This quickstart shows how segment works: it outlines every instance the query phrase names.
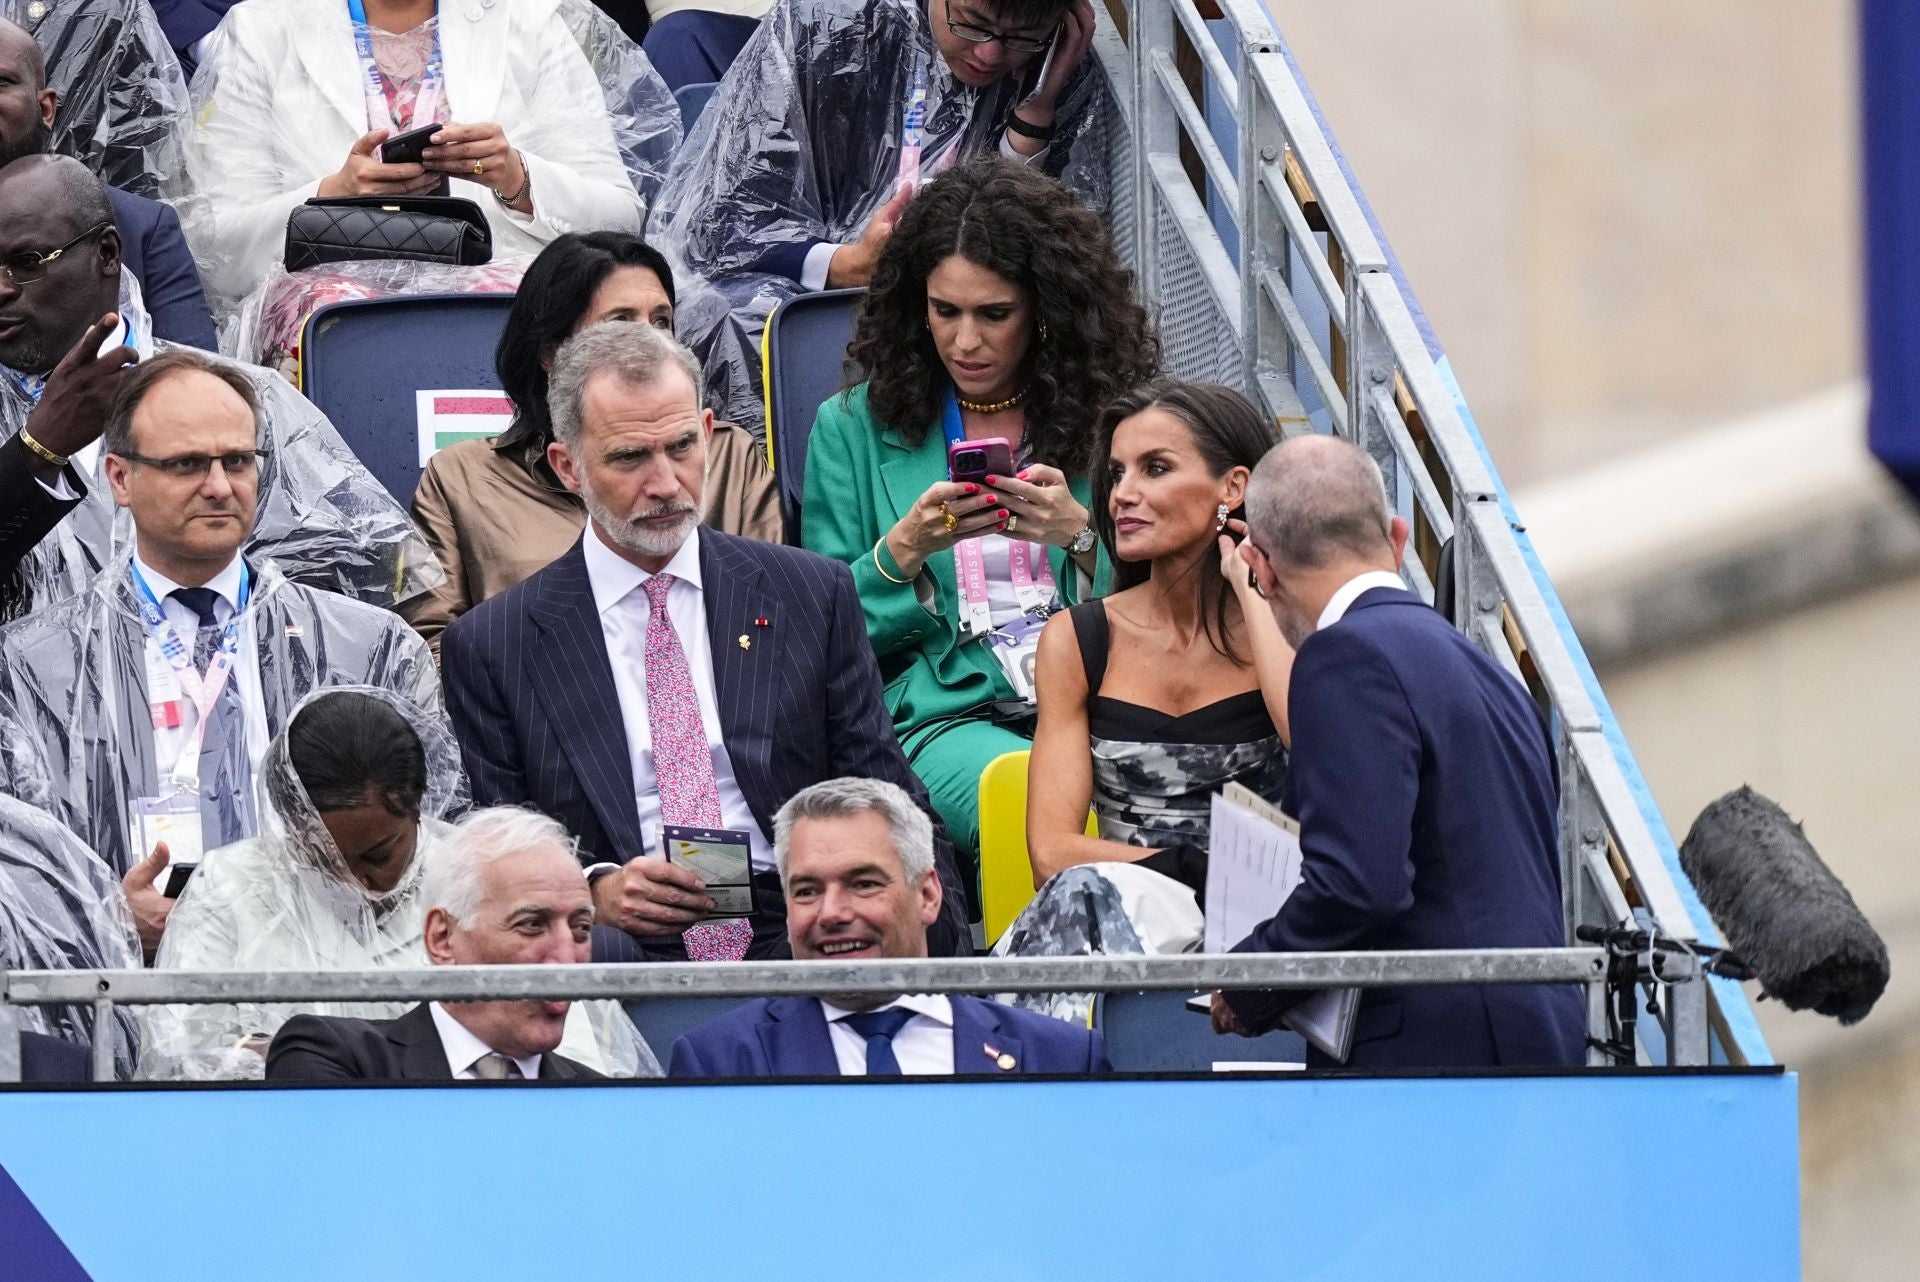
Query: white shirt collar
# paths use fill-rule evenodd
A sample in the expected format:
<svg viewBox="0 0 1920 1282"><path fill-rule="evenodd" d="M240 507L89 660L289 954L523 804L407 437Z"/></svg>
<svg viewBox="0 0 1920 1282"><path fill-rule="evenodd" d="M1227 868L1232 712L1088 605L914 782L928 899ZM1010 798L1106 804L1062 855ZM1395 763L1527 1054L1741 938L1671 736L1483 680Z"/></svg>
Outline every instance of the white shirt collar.
<svg viewBox="0 0 1920 1282"><path fill-rule="evenodd" d="M953 1021L950 999L945 994L905 994L875 1009L901 1008L926 1017L942 1025L951 1028ZM861 1012L840 1007L822 998L821 1004L826 1020L830 1023L840 1022Z"/></svg>
<svg viewBox="0 0 1920 1282"><path fill-rule="evenodd" d="M1346 582L1332 595L1317 621L1316 631L1327 629L1340 621L1355 601L1366 592L1378 588L1389 588L1406 591L1406 584L1397 573L1380 570L1364 572Z"/></svg>
<svg viewBox="0 0 1920 1282"><path fill-rule="evenodd" d="M495 1052L448 1012L439 1002L431 1002L429 1008L452 1073L455 1077L470 1070L478 1060ZM540 1057L536 1055L529 1058L511 1057L527 1080L537 1080L539 1076Z"/></svg>
<svg viewBox="0 0 1920 1282"><path fill-rule="evenodd" d="M655 576L636 565L609 547L595 524L589 520L583 549L587 572L598 612L604 614ZM697 524L660 573L672 575L677 581L689 584L697 591L702 589L699 553L699 530Z"/></svg>
<svg viewBox="0 0 1920 1282"><path fill-rule="evenodd" d="M237 553L232 561L218 574L204 584L225 600L229 607L237 610L242 574L242 559ZM158 601L164 603L172 593L183 586L166 577L144 562L136 550L133 556L133 564Z"/></svg>

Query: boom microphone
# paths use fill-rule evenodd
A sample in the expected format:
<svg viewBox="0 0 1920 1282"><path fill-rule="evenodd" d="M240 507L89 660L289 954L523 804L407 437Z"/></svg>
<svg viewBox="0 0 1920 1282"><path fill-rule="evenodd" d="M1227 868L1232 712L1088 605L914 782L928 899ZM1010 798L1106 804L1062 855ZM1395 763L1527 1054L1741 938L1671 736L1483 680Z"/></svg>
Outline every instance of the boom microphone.
<svg viewBox="0 0 1920 1282"><path fill-rule="evenodd" d="M1682 867L1734 951L1755 970L1766 994L1794 1010L1812 1009L1850 1026L1866 1016L1884 991L1891 971L1887 949L1838 878L1825 866L1798 825L1774 802L1745 785L1705 807L1678 851Z"/></svg>

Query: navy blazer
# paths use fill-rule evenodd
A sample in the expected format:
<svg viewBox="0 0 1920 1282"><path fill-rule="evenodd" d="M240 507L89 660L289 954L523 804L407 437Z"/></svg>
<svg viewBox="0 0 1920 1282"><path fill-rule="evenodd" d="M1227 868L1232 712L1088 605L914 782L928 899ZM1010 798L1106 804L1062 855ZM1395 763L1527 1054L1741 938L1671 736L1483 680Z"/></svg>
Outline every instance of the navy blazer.
<svg viewBox="0 0 1920 1282"><path fill-rule="evenodd" d="M223 19L226 13L239 0L151 0L151 6L169 44L181 61L184 73L190 77L196 68L192 52L193 46L213 32Z"/></svg>
<svg viewBox="0 0 1920 1282"><path fill-rule="evenodd" d="M1552 947L1565 945L1557 843L1557 778L1543 718L1522 685L1412 593L1381 588L1363 593L1338 623L1309 637L1298 650L1289 687L1293 743L1285 803L1301 825L1304 877L1278 914L1234 949L1251 952ZM1575 985L1368 989L1363 994L1349 1066L1414 1068L1577 1065L1585 1062L1585 1001ZM1302 993L1229 993L1228 1001L1244 1024L1268 1029Z"/></svg>
<svg viewBox="0 0 1920 1282"><path fill-rule="evenodd" d="M820 1001L809 996L754 1000L705 1024L678 1039L671 1050L670 1078L735 1078L837 1076L841 1073ZM1098 1074L1110 1071L1100 1034L1084 1027L976 997L952 994L955 1073L1012 1076L1022 1074Z"/></svg>
<svg viewBox="0 0 1920 1282"><path fill-rule="evenodd" d="M290 1017L270 1041L264 1076L269 1081L323 1083L350 1081L452 1081L454 1076L429 1006L422 1002L401 1016L381 1021L301 1013ZM541 1054L539 1080L599 1080L603 1074L552 1052Z"/></svg>
<svg viewBox="0 0 1920 1282"><path fill-rule="evenodd" d="M702 527L698 537L720 728L742 793L762 831L772 834L774 814L793 794L814 783L845 776L884 779L903 787L931 815L927 794L898 747L851 574L846 565L796 548L750 540ZM623 863L643 852L625 725L580 542L530 579L466 612L442 636L442 680L446 705L463 754L475 805L528 804L557 819L580 841L583 861ZM945 892L941 917L929 930L929 952L937 956L972 952L954 854L935 816L936 859ZM777 954L785 948L783 905L756 915L752 957ZM679 954L676 941L645 941L643 955L662 959Z"/></svg>
<svg viewBox="0 0 1920 1282"><path fill-rule="evenodd" d="M167 204L108 186L108 192L121 242L121 261L138 282L156 338L209 351L218 351L217 337L197 267L185 238L176 212Z"/></svg>

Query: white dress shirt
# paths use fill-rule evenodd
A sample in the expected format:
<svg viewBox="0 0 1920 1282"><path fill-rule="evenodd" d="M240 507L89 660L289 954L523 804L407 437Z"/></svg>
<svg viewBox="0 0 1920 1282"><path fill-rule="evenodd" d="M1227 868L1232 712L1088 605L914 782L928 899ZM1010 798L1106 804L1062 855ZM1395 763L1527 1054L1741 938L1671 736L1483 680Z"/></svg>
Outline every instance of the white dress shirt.
<svg viewBox="0 0 1920 1282"><path fill-rule="evenodd" d="M482 1058L496 1052L445 1010L440 1002L431 1002L429 1008L454 1080L479 1080L472 1067ZM509 1057L517 1064L526 1080L539 1079L540 1057L536 1055L528 1058Z"/></svg>
<svg viewBox="0 0 1920 1282"><path fill-rule="evenodd" d="M642 586L654 576L610 549L590 521L583 549L587 572L599 614L627 740L641 836L646 848L630 854L661 855L661 808L655 774L646 692L646 636L651 606ZM661 572L676 579L668 591L667 612L686 658L710 750L723 828L748 831L753 867L771 871L775 866L774 853L741 791L722 735L699 559L699 532L697 526Z"/></svg>
<svg viewBox="0 0 1920 1282"><path fill-rule="evenodd" d="M892 1039L894 1053L904 1075L953 1075L955 1059L952 1006L946 995L908 994L875 1009L896 1007L913 1011L914 1015ZM867 1040L844 1021L859 1012L844 1009L822 999L821 1003L841 1076L866 1076Z"/></svg>
<svg viewBox="0 0 1920 1282"><path fill-rule="evenodd" d="M1397 573L1376 570L1363 573L1347 581L1332 596L1316 622L1316 631L1327 629L1340 621L1351 606L1361 595L1377 588L1390 588L1406 592L1408 586Z"/></svg>
<svg viewBox="0 0 1920 1282"><path fill-rule="evenodd" d="M248 758L256 777L269 743L260 688L257 651L249 619L243 618L238 634L233 673L229 680L235 683L245 718ZM191 648L200 628L198 615L169 594L182 586L147 565L135 551L132 563L161 604L162 613ZM157 775L164 782L171 774L198 723L198 713L191 698L180 698L180 725L153 729ZM216 619L223 625L233 618L241 582L241 559L237 555L227 567L203 585L218 594L214 604ZM145 636L147 670L151 675L171 668L153 636ZM151 697L154 678L149 677L148 688Z"/></svg>

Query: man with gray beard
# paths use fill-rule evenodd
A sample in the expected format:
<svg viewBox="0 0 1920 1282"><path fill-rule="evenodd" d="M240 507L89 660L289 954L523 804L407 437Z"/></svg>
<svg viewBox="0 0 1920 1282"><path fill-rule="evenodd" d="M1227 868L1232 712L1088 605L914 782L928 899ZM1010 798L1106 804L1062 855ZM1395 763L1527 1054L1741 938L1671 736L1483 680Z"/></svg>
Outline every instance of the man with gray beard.
<svg viewBox="0 0 1920 1282"><path fill-rule="evenodd" d="M443 635L442 668L446 699L478 805L525 804L553 816L578 838L596 904L598 960L720 960L788 955L783 898L770 841L774 815L792 794L823 780L846 776L884 779L905 788L924 809L928 798L899 749L848 567L799 549L730 536L697 523L713 414L701 404L702 371L690 351L651 326L606 322L582 331L560 347L549 383L549 408L555 436L546 456L558 478L581 498L590 519L577 545L545 570L465 614ZM933 956L971 951L951 846L941 834L935 843L944 907L927 934ZM712 885L684 861L666 858L666 840L711 833L713 846L746 852L743 885Z"/></svg>

